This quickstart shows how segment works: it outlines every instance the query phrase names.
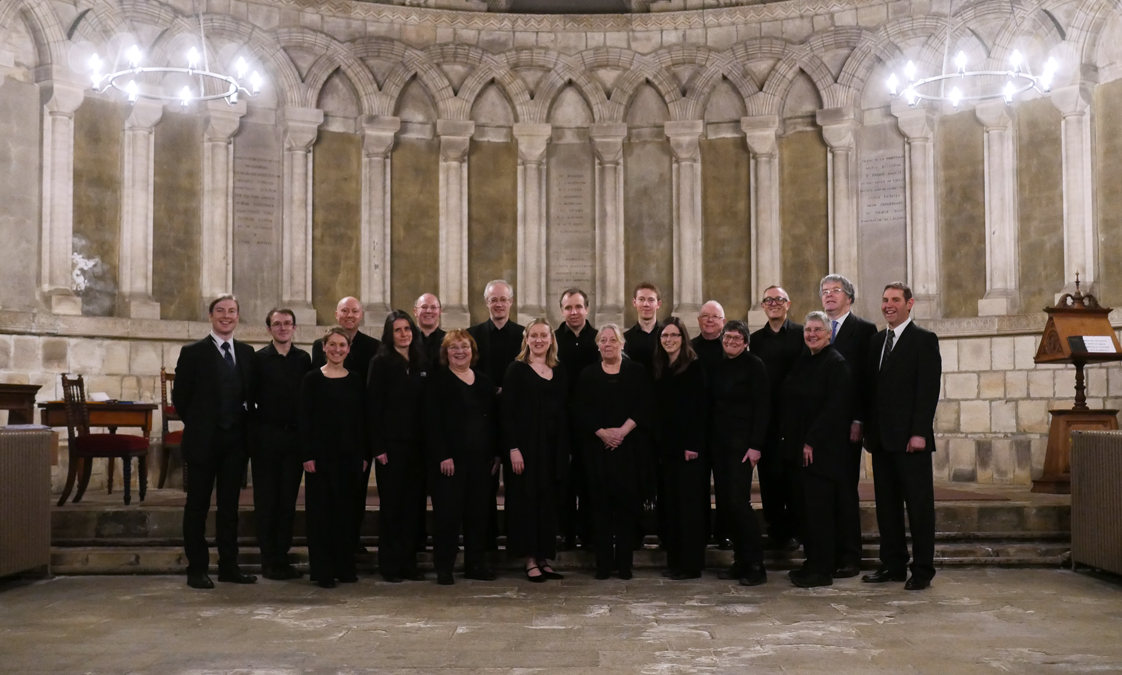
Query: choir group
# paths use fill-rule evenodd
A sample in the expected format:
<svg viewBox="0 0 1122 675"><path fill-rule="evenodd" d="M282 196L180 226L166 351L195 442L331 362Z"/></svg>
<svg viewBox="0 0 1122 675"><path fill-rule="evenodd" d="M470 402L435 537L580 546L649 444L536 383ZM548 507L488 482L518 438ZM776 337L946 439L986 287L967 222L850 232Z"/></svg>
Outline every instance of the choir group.
<svg viewBox="0 0 1122 675"><path fill-rule="evenodd" d="M887 284L881 302L884 330L850 312L856 293L848 278L832 274L820 281L821 310L807 313L802 326L788 318L791 300L781 286L767 288L760 304L769 321L753 334L744 320L728 320L715 300L700 307L696 336L679 316L659 322L660 289L644 282L633 291L636 326L590 325L586 292L569 288L559 300L564 321L555 331L544 317L520 326L510 318L515 289L504 280L491 281L483 291L489 319L468 329L442 330L439 298L426 292L409 313L397 309L386 316L380 340L363 333L364 307L351 296L338 302L335 325L313 344L311 355L293 344L295 312L276 308L265 317L271 343L257 351L232 337L240 319L237 298L222 295L210 304L211 335L181 350L172 401L184 424L185 483L184 535L190 587L212 588L204 523L215 491L219 582L255 583L237 564L237 506L247 457L251 458L256 526L264 577L280 580L302 577L289 559L299 487L304 484L310 578L324 588L357 580L355 553L365 551L360 537L372 468L378 489L378 564L385 581L423 580L416 554L426 546L426 505L431 495L433 556L438 584L450 585L462 535L464 578L495 580L485 556L499 542L498 494L502 491L506 552L524 561L524 574L531 583L563 578L551 565L558 551L581 547L595 551L596 579L631 579L633 552L652 533L666 552L670 580L699 579L710 543L734 550L733 565L718 576L749 587L767 582L763 551L805 549L805 563L788 574L795 586L817 587L860 574L861 536L858 488L864 447L871 455L880 538L880 568L861 579L867 583L904 582L908 590L926 589L934 575L933 426L941 369L937 337L910 320L914 299L906 283ZM758 476L767 537L752 506L753 475ZM654 510L655 533L643 531L644 510ZM905 537L905 512L912 540L911 554Z"/></svg>

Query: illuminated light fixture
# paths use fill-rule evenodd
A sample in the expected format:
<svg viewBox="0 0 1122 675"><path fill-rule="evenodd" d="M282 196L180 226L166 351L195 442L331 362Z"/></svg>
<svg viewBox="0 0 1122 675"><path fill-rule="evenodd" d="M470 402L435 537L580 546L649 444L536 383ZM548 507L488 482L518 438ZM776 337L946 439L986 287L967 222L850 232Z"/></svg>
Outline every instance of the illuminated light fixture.
<svg viewBox="0 0 1122 675"><path fill-rule="evenodd" d="M1050 56L1045 63L1041 74L1037 76L1026 70L1024 55L1018 50L1014 50L1009 59L1009 71L967 71L968 61L965 51L959 51L952 60L957 72L916 79L917 69L913 61L908 61L903 70L907 86L900 92L900 79L892 72L885 83L891 98L904 98L909 105L914 107L924 100L949 102L956 110L962 102L1001 99L1010 105L1016 96L1032 89L1044 94L1050 91L1059 64ZM958 81L969 91L979 91L967 96L958 85L945 92L949 79ZM999 78L1005 81L1004 87L994 88L992 81ZM966 81L977 82L978 86L965 87Z"/></svg>

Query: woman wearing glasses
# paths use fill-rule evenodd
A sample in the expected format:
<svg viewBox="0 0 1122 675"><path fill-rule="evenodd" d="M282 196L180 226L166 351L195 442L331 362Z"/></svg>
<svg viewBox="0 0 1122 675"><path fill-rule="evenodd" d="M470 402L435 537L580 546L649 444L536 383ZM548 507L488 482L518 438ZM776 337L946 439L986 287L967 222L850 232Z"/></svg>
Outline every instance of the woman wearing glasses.
<svg viewBox="0 0 1122 675"><path fill-rule="evenodd" d="M662 507L667 516L668 579L679 580L700 578L704 564L706 520L709 513L709 473L706 452L705 429L707 410L706 383L702 363L693 350L685 324L677 317L669 317L663 326L653 363L659 425L659 453L662 466Z"/></svg>
<svg viewBox="0 0 1122 675"><path fill-rule="evenodd" d="M761 532L751 504L752 472L760 459L765 442L770 413L770 389L765 365L758 357L748 352L749 328L745 321L733 320L726 323L721 336L725 357L713 370L710 384L711 406L711 431L710 446L715 480L720 481L718 495L725 500L728 512L731 516L733 529L734 563L731 569L721 574L723 579L739 579L740 584L748 587L766 583Z"/></svg>

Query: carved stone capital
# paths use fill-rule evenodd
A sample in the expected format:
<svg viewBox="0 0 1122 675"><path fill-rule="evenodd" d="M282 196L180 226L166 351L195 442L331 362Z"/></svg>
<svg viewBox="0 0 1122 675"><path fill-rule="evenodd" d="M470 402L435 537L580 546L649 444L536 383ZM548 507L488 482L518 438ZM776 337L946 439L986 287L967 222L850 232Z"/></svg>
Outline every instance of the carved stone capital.
<svg viewBox="0 0 1122 675"><path fill-rule="evenodd" d="M992 131L1007 130L1011 127L1012 121L1011 111L1003 100L998 100L980 103L975 106L975 113L977 118L984 126L987 132Z"/></svg>
<svg viewBox="0 0 1122 675"><path fill-rule="evenodd" d="M284 131L285 150L290 151L294 150L308 152L318 136L318 127L323 123L324 115L322 109L312 108L286 107L280 120Z"/></svg>
<svg viewBox="0 0 1122 675"><path fill-rule="evenodd" d="M547 123L516 123L513 127L513 135L518 144L519 160L525 164L538 164L543 161L552 133L552 125Z"/></svg>
<svg viewBox="0 0 1122 675"><path fill-rule="evenodd" d="M620 163L622 159L622 144L628 133L627 125L623 123L595 123L588 128L590 136L597 159L603 164L611 165Z"/></svg>
<svg viewBox="0 0 1122 675"><path fill-rule="evenodd" d="M437 120L436 127L437 134L440 140L440 152L442 161L453 162L462 162L465 158L470 145L471 137L475 129L474 121L450 120Z"/></svg>
<svg viewBox="0 0 1122 675"><path fill-rule="evenodd" d="M139 99L133 105L129 115L125 122L125 129L150 129L158 123L162 116L164 108L162 102L149 99Z"/></svg>
<svg viewBox="0 0 1122 675"><path fill-rule="evenodd" d="M74 113L84 100L85 86L62 79L49 79L38 82L41 103L50 114L70 116Z"/></svg>
<svg viewBox="0 0 1122 675"><path fill-rule="evenodd" d="M696 162L700 160L700 138L704 130L704 122L700 120L666 121L664 128L665 134L669 138L671 149L676 159L680 162Z"/></svg>
<svg viewBox="0 0 1122 675"><path fill-rule="evenodd" d="M1051 102L1064 117L1086 115L1094 98L1091 86L1087 84L1076 84L1069 86L1053 89L1050 95Z"/></svg>
<svg viewBox="0 0 1122 675"><path fill-rule="evenodd" d="M860 111L852 107L847 106L838 108L822 109L816 112L816 121L821 126L823 138L827 145L833 150L852 150L855 145L854 131L860 126Z"/></svg>
<svg viewBox="0 0 1122 675"><path fill-rule="evenodd" d="M906 105L898 106L893 103L892 113L897 119L899 129L908 141L930 141L933 137L937 119L936 115L923 107L911 107Z"/></svg>
<svg viewBox="0 0 1122 675"><path fill-rule="evenodd" d="M367 115L362 117L360 121L363 135L363 151L365 156L371 158L383 158L387 156L395 143L395 137L401 126L401 121L399 117Z"/></svg>
<svg viewBox="0 0 1122 675"><path fill-rule="evenodd" d="M774 157L777 152L777 136L779 128L779 120L777 115L762 115L741 118L741 127L745 134L749 149L753 155L761 157Z"/></svg>
<svg viewBox="0 0 1122 675"><path fill-rule="evenodd" d="M245 100L233 105L228 104L221 100L205 102L205 120L204 135L207 141L228 142L237 132L240 126L240 121L247 111Z"/></svg>

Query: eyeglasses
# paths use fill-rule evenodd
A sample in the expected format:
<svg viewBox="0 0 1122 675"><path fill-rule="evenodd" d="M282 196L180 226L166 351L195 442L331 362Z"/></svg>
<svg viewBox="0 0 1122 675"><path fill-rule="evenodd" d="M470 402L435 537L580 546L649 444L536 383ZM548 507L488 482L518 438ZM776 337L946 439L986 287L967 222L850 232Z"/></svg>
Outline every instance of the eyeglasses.
<svg viewBox="0 0 1122 675"><path fill-rule="evenodd" d="M682 335L678 333L669 333L664 332L660 335L664 339L681 339Z"/></svg>
<svg viewBox="0 0 1122 675"><path fill-rule="evenodd" d="M789 302L788 298L778 297L765 297L761 302L761 304L766 305L779 305L784 304Z"/></svg>
<svg viewBox="0 0 1122 675"><path fill-rule="evenodd" d="M743 336L738 333L728 333L722 336L722 341L727 342L744 342Z"/></svg>
<svg viewBox="0 0 1122 675"><path fill-rule="evenodd" d="M273 328L294 328L295 324L290 321L285 322L274 322L268 327Z"/></svg>
<svg viewBox="0 0 1122 675"><path fill-rule="evenodd" d="M834 294L840 294L845 293L844 289L838 288L833 288L829 289L821 289L821 296L825 297Z"/></svg>
<svg viewBox="0 0 1122 675"><path fill-rule="evenodd" d="M487 299L487 304L512 304L512 298L506 297L492 297Z"/></svg>
<svg viewBox="0 0 1122 675"><path fill-rule="evenodd" d="M699 319L706 321L713 321L711 320L723 321L724 317L720 315L710 314L700 314Z"/></svg>

